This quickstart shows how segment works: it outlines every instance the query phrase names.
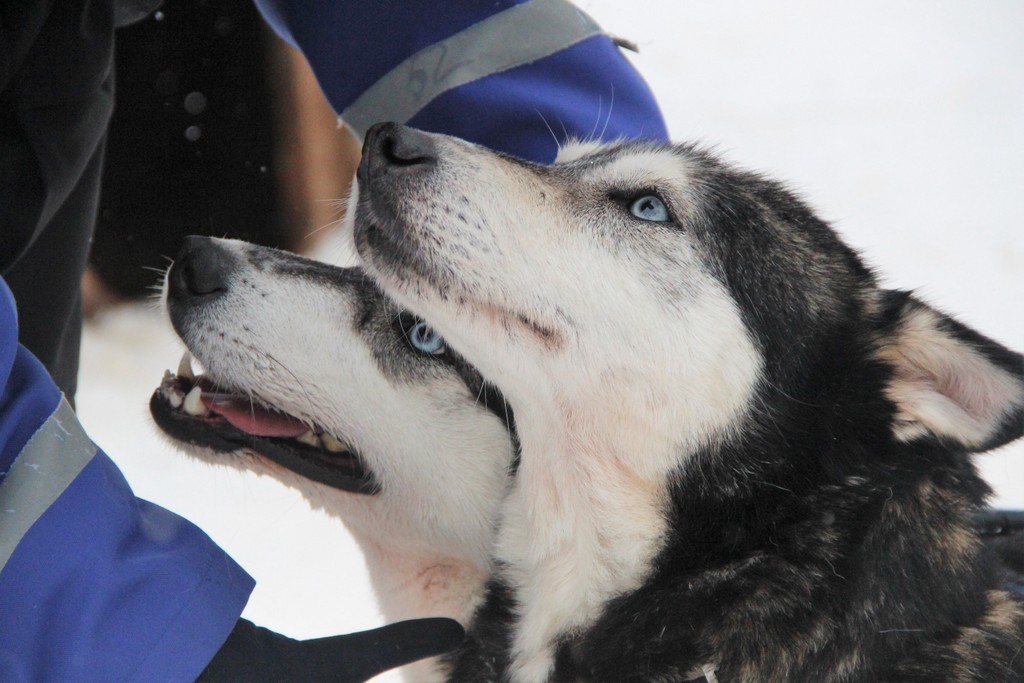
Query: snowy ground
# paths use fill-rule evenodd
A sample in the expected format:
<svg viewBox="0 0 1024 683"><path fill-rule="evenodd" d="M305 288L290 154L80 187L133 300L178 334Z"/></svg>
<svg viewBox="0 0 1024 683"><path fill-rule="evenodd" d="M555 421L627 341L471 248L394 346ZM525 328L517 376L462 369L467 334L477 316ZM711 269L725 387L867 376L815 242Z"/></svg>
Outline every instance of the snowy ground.
<svg viewBox="0 0 1024 683"><path fill-rule="evenodd" d="M661 101L674 137L709 141L733 160L788 180L874 264L892 286L915 288L934 304L1014 349L1024 350L1024 235L1020 223L1024 201L1024 34L1024 5L1013 0L966 3L955 0L836 2L793 0L765 3L588 0L580 3L612 33L634 40L642 50L634 59ZM274 482L192 463L158 440L145 406L165 367L174 367L182 349L157 311L140 306L116 310L86 329L79 397L79 412L94 439L118 462L138 494L174 510L199 524L259 580L245 616L296 638L369 628L380 622L357 548L339 523L311 511L298 496ZM1024 508L1024 444L982 457L983 472L997 489L996 505ZM607 105L595 102L595 122Z"/></svg>

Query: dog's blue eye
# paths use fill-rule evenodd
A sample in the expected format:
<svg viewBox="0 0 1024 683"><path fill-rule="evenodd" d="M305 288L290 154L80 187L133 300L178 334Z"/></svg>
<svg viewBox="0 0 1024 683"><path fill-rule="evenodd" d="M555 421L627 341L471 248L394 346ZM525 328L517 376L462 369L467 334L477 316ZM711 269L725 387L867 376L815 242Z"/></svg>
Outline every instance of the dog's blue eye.
<svg viewBox="0 0 1024 683"><path fill-rule="evenodd" d="M417 350L425 354L439 354L444 352L446 344L444 340L429 324L424 321L419 321L409 329L407 334L410 344Z"/></svg>
<svg viewBox="0 0 1024 683"><path fill-rule="evenodd" d="M661 199L653 195L646 195L640 197L632 202L629 207L631 213L638 218L649 221L658 222L666 222L670 220L670 216L667 208Z"/></svg>

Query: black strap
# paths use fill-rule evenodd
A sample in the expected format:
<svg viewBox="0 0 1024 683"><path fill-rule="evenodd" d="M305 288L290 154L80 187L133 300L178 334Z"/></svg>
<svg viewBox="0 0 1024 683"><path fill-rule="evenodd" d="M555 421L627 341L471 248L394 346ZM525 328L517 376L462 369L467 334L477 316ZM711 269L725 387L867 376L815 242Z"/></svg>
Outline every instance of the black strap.
<svg viewBox="0 0 1024 683"><path fill-rule="evenodd" d="M1024 531L1024 510L992 509L985 509L973 514L972 524L977 532L983 536L999 536L1015 534Z"/></svg>

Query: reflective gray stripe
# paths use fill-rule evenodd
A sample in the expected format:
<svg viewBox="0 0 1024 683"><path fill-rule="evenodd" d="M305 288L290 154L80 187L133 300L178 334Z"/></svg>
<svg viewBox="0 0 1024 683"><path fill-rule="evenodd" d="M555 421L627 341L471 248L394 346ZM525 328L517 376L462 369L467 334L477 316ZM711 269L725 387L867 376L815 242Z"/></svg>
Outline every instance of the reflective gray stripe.
<svg viewBox="0 0 1024 683"><path fill-rule="evenodd" d="M361 138L370 126L379 121L407 122L428 103L446 91L492 74L535 61L569 47L602 31L593 19L566 0L531 0L494 15L442 41L426 47L397 66L373 85L342 113L341 119Z"/></svg>
<svg viewBox="0 0 1024 683"><path fill-rule="evenodd" d="M27 443L0 484L0 571L4 567L20 541L32 526L53 503L91 460L97 449L85 432L69 404L62 396L60 404Z"/></svg>

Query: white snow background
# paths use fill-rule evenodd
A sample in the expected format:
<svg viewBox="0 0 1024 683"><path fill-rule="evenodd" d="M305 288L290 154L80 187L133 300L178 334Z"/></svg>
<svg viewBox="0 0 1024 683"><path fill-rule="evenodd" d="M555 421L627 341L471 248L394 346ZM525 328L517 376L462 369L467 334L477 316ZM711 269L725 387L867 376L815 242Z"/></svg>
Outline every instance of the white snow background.
<svg viewBox="0 0 1024 683"><path fill-rule="evenodd" d="M787 180L879 270L888 286L914 288L931 303L1016 350L1024 350L1024 242L1021 229L1024 196L1024 5L1014 0L969 3L956 0L715 2L589 0L581 3L610 33L635 41L641 53L630 56L651 85L663 107L673 138L707 141L733 161ZM298 639L359 630L381 624L359 551L339 521L311 511L299 496L275 482L189 461L160 440L148 416L147 402L165 367L175 368L182 349L162 315L143 304L114 310L86 328L78 402L80 416L94 440L119 464L137 494L180 513L202 527L259 581L244 616ZM1024 508L1024 443L979 458L986 476L996 489L995 505ZM613 103L594 102L595 127Z"/></svg>

